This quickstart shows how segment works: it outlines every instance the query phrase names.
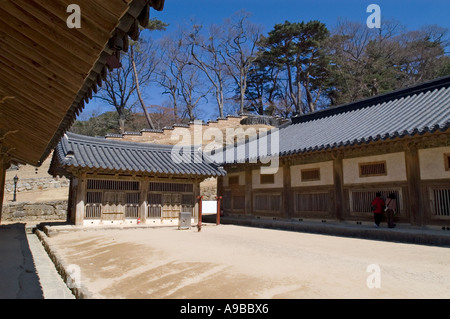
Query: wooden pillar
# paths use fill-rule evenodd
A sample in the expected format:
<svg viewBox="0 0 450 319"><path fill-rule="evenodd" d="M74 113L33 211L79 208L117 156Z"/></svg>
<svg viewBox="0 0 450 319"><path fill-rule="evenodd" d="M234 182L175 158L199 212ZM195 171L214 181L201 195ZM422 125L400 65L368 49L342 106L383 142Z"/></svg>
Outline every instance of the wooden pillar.
<svg viewBox="0 0 450 319"><path fill-rule="evenodd" d="M199 219L199 206L198 202L197 197L200 196L200 181L198 181L197 178L194 182L194 197L195 201L194 208L194 223L197 223L198 225Z"/></svg>
<svg viewBox="0 0 450 319"><path fill-rule="evenodd" d="M253 195L252 178L252 171L251 167L245 170L245 215L253 215L253 198L252 193Z"/></svg>
<svg viewBox="0 0 450 319"><path fill-rule="evenodd" d="M202 200L203 196L197 196L198 202L198 222L197 227L199 232L201 231L202 223Z"/></svg>
<svg viewBox="0 0 450 319"><path fill-rule="evenodd" d="M142 223L145 223L148 215L148 198L149 184L149 180L145 178L142 178L140 182L140 196L139 194L140 202L139 217Z"/></svg>
<svg viewBox="0 0 450 319"><path fill-rule="evenodd" d="M344 192L343 188L344 184L343 177L343 153L338 151L333 154L333 168L334 190L334 206L335 216L337 220L344 220Z"/></svg>
<svg viewBox="0 0 450 319"><path fill-rule="evenodd" d="M6 169L10 166L10 162L8 160L7 162L5 158L0 157L0 225L2 221L2 209L4 196L4 192L6 175Z"/></svg>
<svg viewBox="0 0 450 319"><path fill-rule="evenodd" d="M417 146L413 143L406 146L405 155L406 169L408 192L407 208L410 214L410 221L412 225L418 225L420 226L424 224L424 215L423 217L421 206L423 202L422 197L420 181L420 171L418 151Z"/></svg>
<svg viewBox="0 0 450 319"><path fill-rule="evenodd" d="M69 189L68 197L67 208L66 221L69 222L72 220L73 213L74 211L73 206L74 196L75 198L74 191L73 178L70 178Z"/></svg>
<svg viewBox="0 0 450 319"><path fill-rule="evenodd" d="M223 196L223 189L224 189L223 185L224 181L224 177L222 176L218 176L217 179L217 188L216 195L219 196Z"/></svg>
<svg viewBox="0 0 450 319"><path fill-rule="evenodd" d="M76 205L75 216L74 221L75 225L83 225L84 217L85 213L86 191L86 175L82 174L80 177L76 178Z"/></svg>
<svg viewBox="0 0 450 319"><path fill-rule="evenodd" d="M222 196L216 196L217 203L216 220L216 224L219 225L220 225L221 208L221 202Z"/></svg>
<svg viewBox="0 0 450 319"><path fill-rule="evenodd" d="M290 164L291 163L287 162L282 165L283 173L283 191L282 195L284 216L283 217L288 219L292 218L293 212L292 196L291 183L291 177Z"/></svg>

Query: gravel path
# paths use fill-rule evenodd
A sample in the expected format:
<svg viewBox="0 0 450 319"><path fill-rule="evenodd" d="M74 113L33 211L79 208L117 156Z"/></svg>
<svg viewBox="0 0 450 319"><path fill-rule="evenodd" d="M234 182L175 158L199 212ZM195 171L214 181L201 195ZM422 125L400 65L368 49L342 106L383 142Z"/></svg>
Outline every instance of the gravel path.
<svg viewBox="0 0 450 319"><path fill-rule="evenodd" d="M226 299L243 298L257 299L266 298L298 299L303 298L450 298L450 248L445 248L346 238L228 225L207 225L198 233L196 229L180 230L172 227L157 228L79 231L63 233L47 239L50 245L66 263L79 266L81 282L95 298L184 298L201 299L222 298Z"/></svg>

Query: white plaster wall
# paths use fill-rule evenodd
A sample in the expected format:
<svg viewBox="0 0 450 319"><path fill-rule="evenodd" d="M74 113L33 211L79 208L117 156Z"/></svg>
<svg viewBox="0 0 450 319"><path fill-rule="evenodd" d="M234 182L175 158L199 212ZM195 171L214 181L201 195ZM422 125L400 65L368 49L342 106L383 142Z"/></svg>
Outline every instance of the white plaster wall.
<svg viewBox="0 0 450 319"><path fill-rule="evenodd" d="M283 186L283 168L279 167L277 171L274 175L274 183L270 184L261 184L260 181L260 169L252 170L252 187L255 189L277 188L282 188Z"/></svg>
<svg viewBox="0 0 450 319"><path fill-rule="evenodd" d="M223 185L224 187L228 187L229 185L229 178L235 176L239 176L239 185L245 185L245 172L238 172L240 173L236 173L226 174L228 175L223 178Z"/></svg>
<svg viewBox="0 0 450 319"><path fill-rule="evenodd" d="M450 170L448 171L445 170L445 165L444 154L450 154L450 146L446 146L448 147L443 147L426 149L422 149L418 151L419 155L420 173L421 179L425 180L430 179L450 179Z"/></svg>
<svg viewBox="0 0 450 319"><path fill-rule="evenodd" d="M343 159L343 166L344 184L358 184L365 183L384 182L405 181L407 180L406 173L406 169L405 156L404 152L397 152L399 153L384 154L372 156L353 158L347 159ZM359 174L359 163L377 162L380 161L386 161L386 165L387 175L382 176L360 177Z"/></svg>
<svg viewBox="0 0 450 319"><path fill-rule="evenodd" d="M333 161L322 162L309 164L295 165L291 166L290 170L291 176L291 187L311 186L330 185L334 184L333 175ZM320 180L316 181L301 181L301 170L308 169L315 169L320 168Z"/></svg>

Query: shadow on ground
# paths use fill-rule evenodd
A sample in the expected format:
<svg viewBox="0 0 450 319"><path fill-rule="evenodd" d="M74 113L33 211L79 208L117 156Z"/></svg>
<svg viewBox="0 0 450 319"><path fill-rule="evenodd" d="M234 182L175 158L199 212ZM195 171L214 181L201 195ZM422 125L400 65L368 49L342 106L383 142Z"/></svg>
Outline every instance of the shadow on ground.
<svg viewBox="0 0 450 319"><path fill-rule="evenodd" d="M32 254L28 243L25 224L19 223L14 224L0 225L0 299L43 299L43 293L37 273Z"/></svg>

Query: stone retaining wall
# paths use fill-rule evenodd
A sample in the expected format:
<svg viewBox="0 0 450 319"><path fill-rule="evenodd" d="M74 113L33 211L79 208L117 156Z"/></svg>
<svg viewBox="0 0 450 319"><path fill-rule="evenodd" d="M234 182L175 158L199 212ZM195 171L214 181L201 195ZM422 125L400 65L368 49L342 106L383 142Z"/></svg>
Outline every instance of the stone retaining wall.
<svg viewBox="0 0 450 319"><path fill-rule="evenodd" d="M19 179L17 186L17 191L18 193L26 191L37 191L58 188L64 187L68 187L70 183L70 180L63 178L52 178L33 178ZM14 182L11 180L7 180L5 183L5 193L12 193L14 190Z"/></svg>
<svg viewBox="0 0 450 319"><path fill-rule="evenodd" d="M60 221L58 220L65 221L67 218L67 200L61 200L59 201L52 201L36 203L23 202L11 203L7 205L3 205L2 214L2 222L48 221Z"/></svg>

